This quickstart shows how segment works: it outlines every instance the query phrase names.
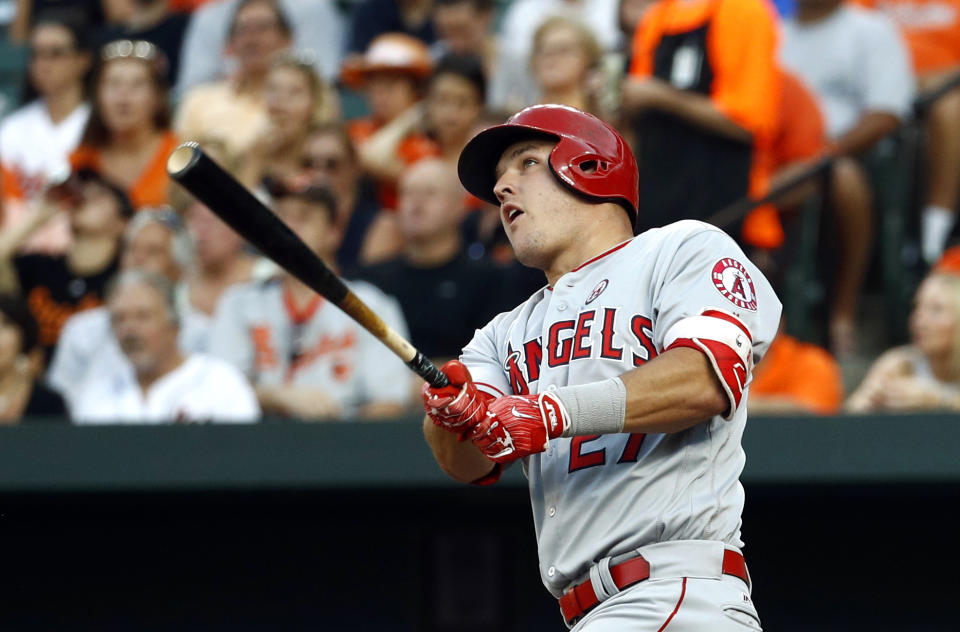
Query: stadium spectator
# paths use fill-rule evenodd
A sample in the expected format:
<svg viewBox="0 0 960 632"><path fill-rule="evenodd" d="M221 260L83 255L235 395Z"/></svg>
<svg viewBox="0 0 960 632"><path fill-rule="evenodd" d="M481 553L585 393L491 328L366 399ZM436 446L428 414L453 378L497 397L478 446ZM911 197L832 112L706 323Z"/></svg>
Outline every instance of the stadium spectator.
<svg viewBox="0 0 960 632"><path fill-rule="evenodd" d="M750 389L749 414L774 415L805 413L825 415L836 414L843 404L844 390L842 377L838 364L826 350L815 345L803 342L784 332L784 322L781 318L780 330L763 359L754 370Z"/></svg>
<svg viewBox="0 0 960 632"><path fill-rule="evenodd" d="M229 41L230 25L241 0L212 0L192 13L185 35L181 55L181 71L176 84L175 94L180 97L190 89L201 84L220 80L231 73L239 58L230 50ZM312 51L315 67L319 75L328 81L333 81L339 73L346 32L345 20L336 3L330 0L280 0L280 6L292 25L292 48L298 51Z"/></svg>
<svg viewBox="0 0 960 632"><path fill-rule="evenodd" d="M190 237L179 216L170 209L146 209L136 214L129 223L125 232L120 264L122 270L138 269L164 278L174 286L179 323L178 346L183 353L204 352L208 345L210 317L192 308L185 288L181 282L190 269L193 259L193 249ZM47 382L65 396L72 409L81 394L75 391L96 373L109 373L124 362L124 356L111 330L109 310L103 306L72 315L64 324L47 375Z"/></svg>
<svg viewBox="0 0 960 632"><path fill-rule="evenodd" d="M769 177L767 162L760 158L768 150L776 127L779 83L775 63L776 28L770 7L761 0L658 0L644 13L634 36L630 74L623 84L622 107L639 147L640 200L649 213L640 212L641 229L687 218L706 219L719 210L749 195L759 197L766 192ZM738 226L731 231L740 238Z"/></svg>
<svg viewBox="0 0 960 632"><path fill-rule="evenodd" d="M49 13L39 17L29 36L30 55L28 69L29 87L38 97L3 119L0 128L0 205L3 210L3 228L7 229L17 223L33 198L43 191L49 180L69 170L68 156L78 145L90 112L90 106L85 100L84 78L90 68L91 56L85 33L86 24L67 13ZM69 220L65 215L54 219L22 246L25 250L61 253L67 248L69 237Z"/></svg>
<svg viewBox="0 0 960 632"><path fill-rule="evenodd" d="M489 78L490 83L489 104L493 107L513 111L535 102L538 95L531 76L530 62L535 33L542 23L552 16L564 16L589 28L604 51L616 49L619 45L621 35L618 25L618 0L516 0L507 7L500 22L498 60L495 71Z"/></svg>
<svg viewBox="0 0 960 632"><path fill-rule="evenodd" d="M103 23L102 0L16 0L16 12L9 28L9 37L15 43L26 42L32 29L40 19L43 16L54 10L71 14L78 20L90 25Z"/></svg>
<svg viewBox="0 0 960 632"><path fill-rule="evenodd" d="M926 204L921 217L922 253L927 262L931 264L940 256L955 224L960 194L960 87L955 87L933 103L924 114L926 131ZM960 0L858 0L862 4L878 10L897 23L908 45L919 91L925 92L937 89L960 71Z"/></svg>
<svg viewBox="0 0 960 632"><path fill-rule="evenodd" d="M79 424L149 424L216 421L225 422L254 422L260 417L260 411L252 388L237 370L224 361L202 354L184 354L177 346L179 320L173 286L164 277L132 268L123 272L112 282L107 297L111 327L124 356L123 360L109 365L91 375L78 391L79 397L72 411L72 419Z"/></svg>
<svg viewBox="0 0 960 632"><path fill-rule="evenodd" d="M455 165L463 148L475 133L484 109L486 89L486 82L481 62L476 57L451 54L439 59L429 84L426 101L426 126L430 137L435 141L444 160Z"/></svg>
<svg viewBox="0 0 960 632"><path fill-rule="evenodd" d="M265 261L253 256L245 250L243 239L202 203L194 200L185 210L184 216L194 247L194 265L188 270L184 280L189 303L195 313L212 317L221 296L230 286L248 282L260 275L260 262Z"/></svg>
<svg viewBox="0 0 960 632"><path fill-rule="evenodd" d="M398 217L404 240L402 254L395 259L361 270L359 275L397 298L410 329L411 343L427 356L440 364L455 357L476 330L509 305L500 299L507 278L504 272L487 261L473 261L463 251L460 228L465 212L463 191L454 167L445 161L434 158L423 160L408 168L399 184Z"/></svg>
<svg viewBox="0 0 960 632"><path fill-rule="evenodd" d="M497 61L498 41L492 30L494 19L494 0L433 0L432 19L436 33L437 40L430 49L434 59L439 60L448 55L471 56L481 61L484 77L491 77L495 71Z"/></svg>
<svg viewBox="0 0 960 632"><path fill-rule="evenodd" d="M162 53L152 44L143 40L119 40L102 47L100 55L100 66L95 74L93 108L79 147L69 157L73 169L89 168L98 171L124 189L134 208L163 205L168 202L170 182L166 169L166 159L179 142L170 129L170 113L167 101L166 62Z"/></svg>
<svg viewBox="0 0 960 632"><path fill-rule="evenodd" d="M355 417L360 418L393 417L400 413L409 400L409 378L405 365L356 322L295 278L284 272L267 281L257 281L228 289L219 303L212 332L211 353L225 359L246 374L254 384L262 409L267 413L312 420ZM341 232L335 221L335 202L327 190L309 183L275 183L270 187L276 213L323 261L332 266ZM351 290L392 328L406 336L406 327L397 303L367 283L350 283Z"/></svg>
<svg viewBox="0 0 960 632"><path fill-rule="evenodd" d="M37 324L26 305L20 298L6 294L0 294L0 425L10 425L18 423L21 419L38 420L65 418L66 410L63 399L37 379L38 368L41 364Z"/></svg>
<svg viewBox="0 0 960 632"><path fill-rule="evenodd" d="M599 112L599 103L590 80L600 61L602 51L590 30L581 23L561 16L556 16L545 20L535 32L530 64L534 80L539 91L538 102L568 105L604 118L608 118L603 112Z"/></svg>
<svg viewBox="0 0 960 632"><path fill-rule="evenodd" d="M290 20L274 0L240 0L231 21L226 52L237 60L237 71L229 78L194 87L184 95L173 126L182 138L206 137L215 139L224 144L230 155L245 156L269 126L264 97L266 78L276 55L290 46L292 33ZM184 64L191 63L184 57Z"/></svg>
<svg viewBox="0 0 960 632"><path fill-rule="evenodd" d="M846 403L846 409L853 412L867 412L917 410L960 410L960 269L936 266L920 285L916 293L914 307L909 319L910 345L889 349L874 362L863 381Z"/></svg>
<svg viewBox="0 0 960 632"><path fill-rule="evenodd" d="M46 196L37 198L19 224L0 234L0 276L6 290L18 287L38 325L40 346L48 357L57 342L63 324L73 313L96 307L102 303L107 282L117 271L121 239L126 221L134 212L123 190L92 170L79 170L62 185L51 190ZM15 255L20 245L34 232L61 211L69 213L72 237L69 249L62 255L29 254Z"/></svg>
<svg viewBox="0 0 960 632"><path fill-rule="evenodd" d="M435 41L434 27L431 17L432 0L358 0L353 6L348 31L347 54L362 55L376 38L387 33L404 33L429 45Z"/></svg>
<svg viewBox="0 0 960 632"><path fill-rule="evenodd" d="M378 199L383 208L396 209L396 181L407 165L428 156L437 155L439 148L422 133L423 109L421 101L425 81L432 73L432 64L427 47L423 42L403 33L388 33L375 38L362 58L347 61L344 66L342 78L345 84L357 90L363 90L370 112L370 116L351 121L347 129L355 145L364 171L376 180Z"/></svg>
<svg viewBox="0 0 960 632"><path fill-rule="evenodd" d="M337 224L343 232L343 238L336 254L336 261L343 272L353 271L358 265L366 265L392 257L400 251L401 237L395 215L382 210L376 196L374 183L362 173L354 146L344 125L339 123L328 123L320 126L311 132L304 144L302 163L307 177L321 183L333 193L337 207Z"/></svg>
<svg viewBox="0 0 960 632"><path fill-rule="evenodd" d="M328 88L316 74L311 64L301 56L289 53L282 55L274 61L266 79L264 90L264 100L268 117L268 123L252 147L245 169L250 171L244 180L258 183L262 177L284 178L293 175L301 169L303 145L310 130L319 123L334 119L338 110L335 92Z"/></svg>
<svg viewBox="0 0 960 632"><path fill-rule="evenodd" d="M107 22L98 34L98 43L102 45L119 39L144 40L151 42L163 53L168 62L168 78L171 85L175 82L179 72L181 48L185 30L189 21L189 14L172 10L167 0L102 0Z"/></svg>
<svg viewBox="0 0 960 632"><path fill-rule="evenodd" d="M831 153L842 157L855 158L894 130L901 120L909 114L914 92L914 81L904 44L894 25L881 14L835 0L799 0L795 17L785 20L780 58L785 68L800 78L817 95L823 114ZM831 347L835 354L848 354L856 350L856 310L867 265L873 227L871 190L865 173L855 159L838 160L831 174L831 201L837 210L838 232L845 249L843 274L837 277L831 308L830 327Z"/></svg>

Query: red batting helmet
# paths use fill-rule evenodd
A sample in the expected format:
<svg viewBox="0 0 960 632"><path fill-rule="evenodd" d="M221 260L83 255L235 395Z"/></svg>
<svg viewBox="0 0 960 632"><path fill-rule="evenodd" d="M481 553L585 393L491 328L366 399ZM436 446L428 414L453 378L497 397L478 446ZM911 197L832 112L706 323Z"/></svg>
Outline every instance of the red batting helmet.
<svg viewBox="0 0 960 632"><path fill-rule="evenodd" d="M541 138L559 141L550 153L549 162L551 169L560 181L573 190L593 200L615 202L625 207L633 223L636 227L639 198L637 163L628 145L616 130L594 116L571 107L560 105L538 105L524 109L510 118L506 123L485 129L472 138L460 155L457 172L463 185L472 194L492 204L500 205L494 193L496 181L495 167L505 149L519 140Z"/></svg>

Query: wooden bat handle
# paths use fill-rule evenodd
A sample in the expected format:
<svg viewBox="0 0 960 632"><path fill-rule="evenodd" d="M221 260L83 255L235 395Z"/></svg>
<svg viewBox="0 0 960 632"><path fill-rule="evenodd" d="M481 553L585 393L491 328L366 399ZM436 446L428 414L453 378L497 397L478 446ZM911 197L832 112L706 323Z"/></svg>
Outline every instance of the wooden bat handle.
<svg viewBox="0 0 960 632"><path fill-rule="evenodd" d="M419 375L435 387L447 386L449 382L445 375L414 347L391 328L365 304L271 211L244 187L205 154L195 141L182 144L172 152L167 162L167 172L179 183L214 212L227 224L264 254L312 289L332 302L382 342Z"/></svg>

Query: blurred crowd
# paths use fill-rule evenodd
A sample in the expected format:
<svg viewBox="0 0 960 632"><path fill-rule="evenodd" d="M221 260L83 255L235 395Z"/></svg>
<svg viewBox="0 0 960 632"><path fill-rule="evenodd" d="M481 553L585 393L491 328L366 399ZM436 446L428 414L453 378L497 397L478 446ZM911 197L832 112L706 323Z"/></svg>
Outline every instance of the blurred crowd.
<svg viewBox="0 0 960 632"><path fill-rule="evenodd" d="M419 381L371 335L302 283L266 260L166 174L166 158L181 141L193 140L264 202L383 319L438 364L457 355L479 326L523 301L546 281L514 259L498 209L464 192L457 177L457 158L472 135L532 103L560 103L589 111L617 127L629 139L640 162L640 230L687 218L714 222L733 236L773 281L788 307L780 334L754 374L750 409L763 414L818 414L927 409L960 410L960 255L954 247L960 186L960 0L689 0L6 0L0 3L0 95L0 229L0 423L65 418L77 424L394 418L414 410ZM913 298L878 342L864 334L886 316L863 306L882 269L904 267L896 292ZM820 298L802 301L793 281L806 268ZM842 369L853 358L872 360L877 360L853 382ZM893 227L897 248L881 247Z"/></svg>

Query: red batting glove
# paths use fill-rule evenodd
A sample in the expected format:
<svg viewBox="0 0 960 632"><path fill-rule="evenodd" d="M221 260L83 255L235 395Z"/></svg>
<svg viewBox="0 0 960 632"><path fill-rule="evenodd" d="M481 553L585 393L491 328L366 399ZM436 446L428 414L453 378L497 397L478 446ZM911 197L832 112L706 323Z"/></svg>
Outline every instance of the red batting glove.
<svg viewBox="0 0 960 632"><path fill-rule="evenodd" d="M469 437L486 456L497 463L507 463L546 450L549 440L560 437L569 426L569 418L560 400L551 394L543 393L536 395L507 396L495 399L487 404L486 417L472 429Z"/></svg>
<svg viewBox="0 0 960 632"><path fill-rule="evenodd" d="M486 403L494 399L491 395L478 391L467 368L457 360L450 360L440 370L449 378L450 386L436 388L425 383L422 390L422 397L427 414L435 424L459 436L461 441L466 440L466 436L483 418L486 413Z"/></svg>

